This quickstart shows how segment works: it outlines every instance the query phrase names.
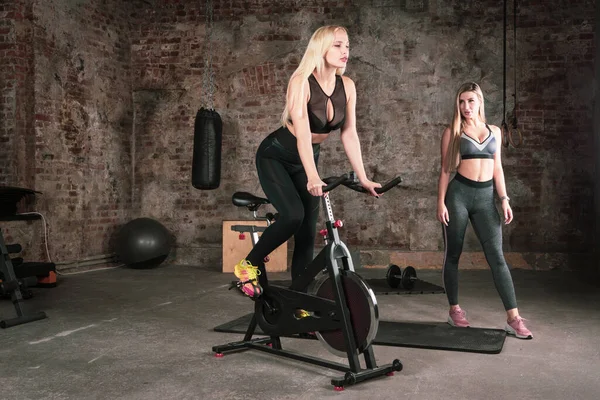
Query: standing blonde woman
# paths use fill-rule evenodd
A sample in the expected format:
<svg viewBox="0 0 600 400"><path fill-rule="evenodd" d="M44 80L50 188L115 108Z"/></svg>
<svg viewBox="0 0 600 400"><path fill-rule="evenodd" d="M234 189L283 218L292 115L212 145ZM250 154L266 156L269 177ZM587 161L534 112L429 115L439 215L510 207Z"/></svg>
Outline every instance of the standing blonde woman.
<svg viewBox="0 0 600 400"><path fill-rule="evenodd" d="M492 272L495 285L507 313L506 332L521 339L530 339L534 336L526 327L523 319L519 315L512 277L503 255L501 222L494 200L494 185L502 204L503 215L505 224L509 224L514 218L507 193L501 159L501 133L499 128L486 123L482 90L476 83L465 83L457 91L454 115L451 125L444 131L441 142L441 155L442 167L439 180L437 218L442 223L445 245L445 256L443 270L443 279L450 307L448 323L454 326L463 327L469 326L465 311L461 309L458 303L458 264L462 249L467 224L469 219L483 248L484 254ZM450 172L457 170L454 177L450 182Z"/></svg>
<svg viewBox="0 0 600 400"><path fill-rule="evenodd" d="M371 195L376 196L375 188L382 185L369 180L366 175L356 128L356 92L354 81L343 75L349 58L349 41L346 29L339 26L324 26L315 31L309 42L301 62L288 83L286 104L282 116L282 126L263 140L258 149L256 156L257 173L264 193L278 212L278 219L265 230L257 244L243 260L235 266L234 272L240 281L241 290L247 295L253 297L259 296L267 280L263 259L278 247L293 236L295 243L291 268L292 280L296 279L313 259L313 255L319 206L319 197L325 184L321 179L317 169L320 145L331 131L341 129L341 139L347 156L361 184Z"/></svg>

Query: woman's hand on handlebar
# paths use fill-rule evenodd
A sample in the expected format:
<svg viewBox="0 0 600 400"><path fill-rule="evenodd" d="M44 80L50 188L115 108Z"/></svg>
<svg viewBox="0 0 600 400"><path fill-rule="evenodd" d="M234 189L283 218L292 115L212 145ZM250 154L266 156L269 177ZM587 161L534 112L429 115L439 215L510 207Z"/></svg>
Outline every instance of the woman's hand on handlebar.
<svg viewBox="0 0 600 400"><path fill-rule="evenodd" d="M308 191L311 195L316 196L322 196L323 194L322 187L327 185L319 178L321 177L316 176L316 177L308 179L307 188Z"/></svg>
<svg viewBox="0 0 600 400"><path fill-rule="evenodd" d="M367 179L359 183L367 190L369 194L377 198L381 196L382 194L377 193L374 188L380 188L383 186L379 183L376 183Z"/></svg>

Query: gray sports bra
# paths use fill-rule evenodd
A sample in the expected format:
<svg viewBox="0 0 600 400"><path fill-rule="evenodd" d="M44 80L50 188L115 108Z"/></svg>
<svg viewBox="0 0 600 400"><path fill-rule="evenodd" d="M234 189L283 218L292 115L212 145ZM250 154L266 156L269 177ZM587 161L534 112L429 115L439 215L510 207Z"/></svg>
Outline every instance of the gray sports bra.
<svg viewBox="0 0 600 400"><path fill-rule="evenodd" d="M475 139L468 135L463 131L461 135L460 144L460 153L462 159L474 159L478 158L489 159L493 159L497 146L496 139L488 125L486 124L489 133L485 140L480 143Z"/></svg>

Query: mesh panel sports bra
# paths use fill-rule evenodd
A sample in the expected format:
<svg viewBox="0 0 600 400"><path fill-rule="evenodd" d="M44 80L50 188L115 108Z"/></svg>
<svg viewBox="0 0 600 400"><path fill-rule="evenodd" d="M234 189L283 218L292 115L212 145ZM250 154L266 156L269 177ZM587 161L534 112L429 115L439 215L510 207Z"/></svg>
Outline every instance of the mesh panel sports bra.
<svg viewBox="0 0 600 400"><path fill-rule="evenodd" d="M463 131L461 135L460 144L460 153L462 159L473 159L480 158L489 159L493 158L497 147L496 139L488 125L486 124L489 133L485 140L480 143L475 139L468 135Z"/></svg>
<svg viewBox="0 0 600 400"><path fill-rule="evenodd" d="M345 115L347 99L341 75L337 75L334 89L331 96L327 96L317 81L315 77L311 74L308 79L310 90L310 98L307 105L310 128L312 133L328 133L341 127L345 120ZM327 109L329 100L332 104L334 113L330 122L327 118Z"/></svg>

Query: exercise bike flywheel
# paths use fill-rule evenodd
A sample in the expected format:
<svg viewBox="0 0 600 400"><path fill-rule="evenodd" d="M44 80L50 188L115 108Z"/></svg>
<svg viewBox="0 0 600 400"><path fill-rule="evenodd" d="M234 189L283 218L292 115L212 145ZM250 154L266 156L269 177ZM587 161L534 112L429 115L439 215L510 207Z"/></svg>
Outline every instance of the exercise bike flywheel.
<svg viewBox="0 0 600 400"><path fill-rule="evenodd" d="M349 310L351 320L354 331L354 335L358 353L364 352L376 337L379 323L379 317L377 301L373 291L366 282L355 273L351 271L346 271L340 274L341 282L344 288L346 295L346 303ZM347 357L346 345L342 329L334 329L336 330L320 331L315 332L317 337L330 352L341 357ZM309 288L309 294L324 298L334 300L334 295L332 285L332 280L327 273L317 276Z"/></svg>

